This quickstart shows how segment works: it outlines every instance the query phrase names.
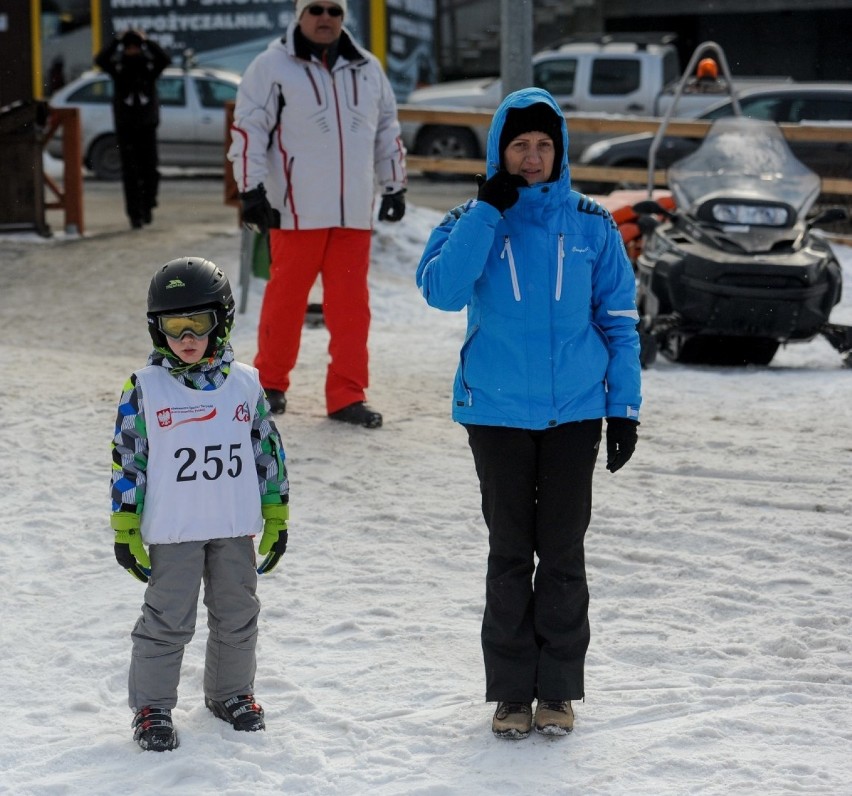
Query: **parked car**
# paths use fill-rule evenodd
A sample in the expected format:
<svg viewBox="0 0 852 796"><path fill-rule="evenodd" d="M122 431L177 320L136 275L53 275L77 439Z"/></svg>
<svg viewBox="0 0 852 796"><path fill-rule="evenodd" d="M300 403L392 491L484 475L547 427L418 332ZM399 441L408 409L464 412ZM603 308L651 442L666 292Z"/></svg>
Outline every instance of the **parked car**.
<svg viewBox="0 0 852 796"><path fill-rule="evenodd" d="M235 100L241 76L226 71L194 68L188 70L169 66L157 81L162 114L158 134L160 164L164 166L223 168L225 140L225 102ZM52 108L76 107L80 110L81 144L84 165L100 179L115 180L121 177L121 164L114 130L112 108L113 82L109 76L99 71L88 71L51 96L49 103ZM47 145L48 153L55 157L62 157L62 138L56 134Z"/></svg>
<svg viewBox="0 0 852 796"><path fill-rule="evenodd" d="M533 55L533 84L549 91L566 113L653 115L657 96L666 86L680 78L680 68L678 54L668 35L650 34L644 40L641 34L631 34L628 41L616 35L573 40ZM486 150L487 126L469 127L402 122L402 137L409 152L415 155L466 158L483 158ZM498 76L471 80L451 81L414 90L404 104L419 107L495 111L503 97L502 82ZM586 145L600 136L569 135L569 158L578 155Z"/></svg>
<svg viewBox="0 0 852 796"><path fill-rule="evenodd" d="M847 125L852 123L852 84L818 83L789 83L772 87L761 87L739 91L738 98L743 115L756 119L792 123L839 123ZM579 164L627 168L647 168L653 134L645 133L605 139L592 144L584 150L579 159ZM852 144L840 142L788 141L797 158L822 177L846 178L852 171ZM665 136L658 146L655 168L665 168L696 150L702 139ZM588 193L607 193L614 187L638 187L634 184L614 185L610 182L581 181L576 187ZM729 97L698 117L704 121L733 115L732 101Z"/></svg>

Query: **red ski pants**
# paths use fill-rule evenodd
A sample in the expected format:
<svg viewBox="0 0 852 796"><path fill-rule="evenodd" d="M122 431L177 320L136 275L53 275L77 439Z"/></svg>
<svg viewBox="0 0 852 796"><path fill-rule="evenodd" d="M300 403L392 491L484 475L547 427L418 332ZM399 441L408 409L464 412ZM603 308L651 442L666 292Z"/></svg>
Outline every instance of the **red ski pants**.
<svg viewBox="0 0 852 796"><path fill-rule="evenodd" d="M270 230L271 255L270 278L265 291L258 327L258 352L254 362L259 371L262 385L268 389L287 391L290 385L290 372L296 364L309 294L317 275L321 275L323 294L323 315L330 337L328 352L330 356L325 385L327 413L332 413L355 402L364 401L368 380L368 335L371 316L367 279L372 231L343 228L326 228L310 230Z"/></svg>

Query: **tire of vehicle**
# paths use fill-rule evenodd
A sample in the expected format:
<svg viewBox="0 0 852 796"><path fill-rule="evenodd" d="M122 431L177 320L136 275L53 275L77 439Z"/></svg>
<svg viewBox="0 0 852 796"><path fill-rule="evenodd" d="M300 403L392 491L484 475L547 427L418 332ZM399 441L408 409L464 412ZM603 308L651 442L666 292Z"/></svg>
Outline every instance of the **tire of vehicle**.
<svg viewBox="0 0 852 796"><path fill-rule="evenodd" d="M478 145L475 135L467 128L448 126L435 126L426 128L420 133L415 149L416 155L449 158L473 159L480 156ZM438 172L424 172L424 176L430 179L470 179L470 175L450 175Z"/></svg>
<svg viewBox="0 0 852 796"><path fill-rule="evenodd" d="M122 173L122 168L116 135L109 134L101 137L94 142L90 148L87 160L88 167L93 171L96 178L100 180L111 181L120 180Z"/></svg>

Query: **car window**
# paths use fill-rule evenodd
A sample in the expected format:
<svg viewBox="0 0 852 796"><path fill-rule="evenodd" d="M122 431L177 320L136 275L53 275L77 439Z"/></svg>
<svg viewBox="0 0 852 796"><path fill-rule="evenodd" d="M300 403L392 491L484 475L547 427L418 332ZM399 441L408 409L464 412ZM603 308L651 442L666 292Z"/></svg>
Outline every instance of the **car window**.
<svg viewBox="0 0 852 796"><path fill-rule="evenodd" d="M98 103L102 104L111 102L113 94L113 83L111 79L100 79L91 81L80 87L68 96L67 101L71 104L94 103Z"/></svg>
<svg viewBox="0 0 852 796"><path fill-rule="evenodd" d="M782 97L762 96L740 99L740 105L743 115L752 118L773 121L788 121L786 109L786 102ZM705 114L701 118L712 120L733 115L733 108L732 103L728 102Z"/></svg>
<svg viewBox="0 0 852 796"><path fill-rule="evenodd" d="M181 107L186 105L185 86L183 75L178 77L160 77L157 82L157 90L161 106L176 106Z"/></svg>
<svg viewBox="0 0 852 796"><path fill-rule="evenodd" d="M724 117L732 116L733 112L731 102L727 102L711 111L701 115L701 119L713 120Z"/></svg>
<svg viewBox="0 0 852 796"><path fill-rule="evenodd" d="M800 122L804 120L821 121L847 121L852 120L852 97L848 99L826 97L806 98L796 98L791 102L790 115L790 121Z"/></svg>
<svg viewBox="0 0 852 796"><path fill-rule="evenodd" d="M556 59L544 61L534 65L533 82L535 86L546 90L555 95L569 95L574 93L574 86L577 64L577 59Z"/></svg>
<svg viewBox="0 0 852 796"><path fill-rule="evenodd" d="M238 86L232 83L208 78L195 78L195 84L201 105L206 108L222 108L227 101L235 101Z"/></svg>
<svg viewBox="0 0 852 796"><path fill-rule="evenodd" d="M744 115L752 118L780 122L785 122L789 120L788 101L783 97L775 97L768 96L764 97L758 97L751 99L747 98L741 101L741 109Z"/></svg>
<svg viewBox="0 0 852 796"><path fill-rule="evenodd" d="M636 59L599 58L593 63L590 95L624 95L636 91L640 86L640 62Z"/></svg>

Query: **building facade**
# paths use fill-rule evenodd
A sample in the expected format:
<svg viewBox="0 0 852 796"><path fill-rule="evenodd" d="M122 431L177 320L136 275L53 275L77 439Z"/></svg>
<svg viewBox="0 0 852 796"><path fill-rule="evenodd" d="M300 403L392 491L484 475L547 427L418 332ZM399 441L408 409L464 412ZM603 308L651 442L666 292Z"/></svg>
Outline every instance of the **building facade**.
<svg viewBox="0 0 852 796"><path fill-rule="evenodd" d="M715 41L724 49L733 73L744 75L786 75L798 80L833 80L852 81L852 60L849 56L850 32L852 28L852 0L714 0L702 3L691 0L564 0L526 0L532 3L534 52L577 33L669 31L675 33L682 63L686 63L697 45L705 41ZM438 0L437 59L441 80L498 74L500 70L500 10L503 0Z"/></svg>

